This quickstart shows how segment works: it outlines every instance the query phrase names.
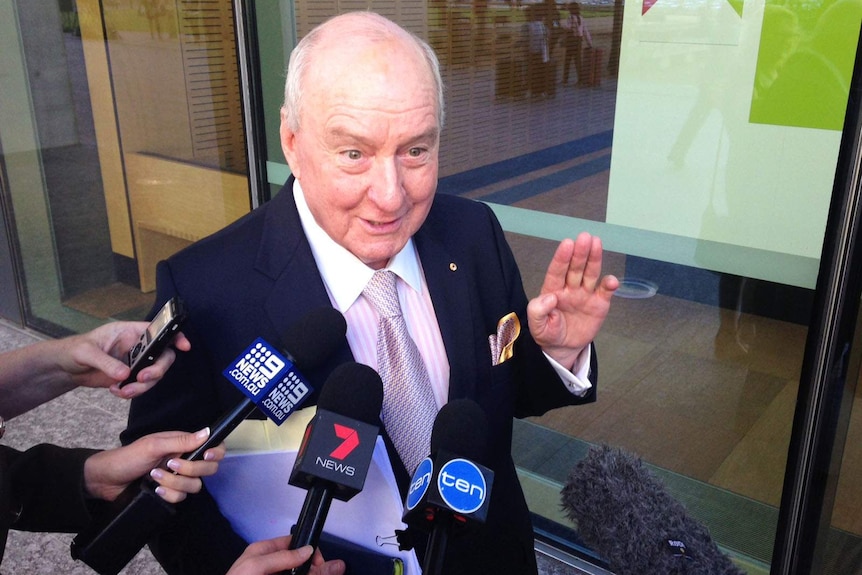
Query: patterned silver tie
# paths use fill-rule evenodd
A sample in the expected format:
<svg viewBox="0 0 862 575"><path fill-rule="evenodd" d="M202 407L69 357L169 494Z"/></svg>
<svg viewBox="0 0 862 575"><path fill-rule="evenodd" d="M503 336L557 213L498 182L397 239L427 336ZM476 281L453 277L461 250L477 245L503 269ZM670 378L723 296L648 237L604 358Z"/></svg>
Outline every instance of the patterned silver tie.
<svg viewBox="0 0 862 575"><path fill-rule="evenodd" d="M363 290L363 294L379 313L377 349L378 369L384 388L382 415L384 425L409 474L412 475L421 460L429 454L431 433L437 409L428 373L415 343L409 334L398 300L395 274L387 270L378 270Z"/></svg>

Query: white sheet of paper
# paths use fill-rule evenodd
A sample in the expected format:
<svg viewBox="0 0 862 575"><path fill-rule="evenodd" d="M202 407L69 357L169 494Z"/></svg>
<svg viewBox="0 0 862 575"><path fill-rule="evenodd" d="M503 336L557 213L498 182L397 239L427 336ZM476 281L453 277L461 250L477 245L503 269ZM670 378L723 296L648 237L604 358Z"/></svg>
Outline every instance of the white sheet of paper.
<svg viewBox="0 0 862 575"><path fill-rule="evenodd" d="M217 474L203 479L207 488L216 501L222 514L228 519L236 532L250 542L286 535L295 523L304 502L306 490L289 485L288 481L296 456L296 450L229 453L220 464ZM352 542L366 548L402 558L406 575L421 575L421 569L414 552L400 552L395 545L378 545L378 538L394 536L395 530L406 528L401 519L403 504L399 498L397 486L382 439L378 437L372 461L363 490L347 502L333 500L324 527L325 532Z"/></svg>

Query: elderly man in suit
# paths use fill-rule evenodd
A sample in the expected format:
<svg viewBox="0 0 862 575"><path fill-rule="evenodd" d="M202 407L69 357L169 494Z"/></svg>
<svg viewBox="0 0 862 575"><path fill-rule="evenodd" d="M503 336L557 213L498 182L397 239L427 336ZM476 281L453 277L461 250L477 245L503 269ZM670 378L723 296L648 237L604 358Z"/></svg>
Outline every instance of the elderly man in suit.
<svg viewBox="0 0 862 575"><path fill-rule="evenodd" d="M124 442L159 429L207 426L242 397L219 373L254 338L274 339L313 307L334 306L347 320L347 342L326 365L305 374L319 385L338 363L354 360L379 368L376 350L378 313L364 289L378 269L394 272L400 306L427 373L435 410L453 398L471 398L487 415L490 439L488 464L496 473L487 523L468 538L450 540L444 573L535 574L532 526L511 456L512 418L540 414L554 407L595 401L597 367L591 343L606 316L618 279L601 275L602 249L600 239L584 234L558 245L539 295L528 302L514 257L490 208L478 202L436 193L440 135L443 124L443 89L437 59L425 42L373 12L336 16L306 35L291 55L280 131L283 150L293 175L274 199L239 221L162 262L158 269L158 303L176 294L185 300L191 318L184 331L193 345L156 389L133 402ZM167 573L224 573L246 546L206 492L182 503L176 524L150 544ZM514 312L524 325L507 362L492 361L488 343L502 318ZM403 461L392 440L384 398L382 421L389 457L403 496L414 464Z"/></svg>

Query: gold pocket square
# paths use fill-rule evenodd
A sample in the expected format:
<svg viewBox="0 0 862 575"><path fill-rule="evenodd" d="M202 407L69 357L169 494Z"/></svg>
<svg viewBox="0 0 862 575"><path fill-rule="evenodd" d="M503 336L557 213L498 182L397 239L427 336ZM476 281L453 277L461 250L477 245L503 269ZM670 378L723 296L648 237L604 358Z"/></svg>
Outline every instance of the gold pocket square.
<svg viewBox="0 0 862 575"><path fill-rule="evenodd" d="M511 312L503 317L498 321L497 330L496 334L489 335L489 343L491 351L491 355L492 365L498 365L510 359L513 355L513 346L520 334L520 321L515 313Z"/></svg>

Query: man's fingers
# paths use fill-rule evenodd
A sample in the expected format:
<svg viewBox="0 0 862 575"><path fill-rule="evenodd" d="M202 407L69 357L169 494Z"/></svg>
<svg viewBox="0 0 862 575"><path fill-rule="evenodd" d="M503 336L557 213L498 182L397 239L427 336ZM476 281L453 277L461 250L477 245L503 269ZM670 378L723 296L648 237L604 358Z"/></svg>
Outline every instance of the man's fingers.
<svg viewBox="0 0 862 575"><path fill-rule="evenodd" d="M580 288L584 282L586 269L585 268L590 256L592 247L592 236L585 232L578 235L574 242L574 246L568 264L569 265L566 280L566 287L573 289Z"/></svg>
<svg viewBox="0 0 862 575"><path fill-rule="evenodd" d="M616 276L612 275L607 275L602 278L599 288L600 289L607 293L607 298L610 299L614 292L619 288L620 284L619 280Z"/></svg>
<svg viewBox="0 0 862 575"><path fill-rule="evenodd" d="M599 284L601 277L602 270L603 250L601 239L594 236L590 238L588 253L585 256L585 263L583 267L583 271L582 280L584 287L590 291L594 291Z"/></svg>
<svg viewBox="0 0 862 575"><path fill-rule="evenodd" d="M544 281L542 286L541 293L555 292L564 288L566 284L573 252L574 248L574 242L570 239L564 239L558 246L547 269Z"/></svg>

